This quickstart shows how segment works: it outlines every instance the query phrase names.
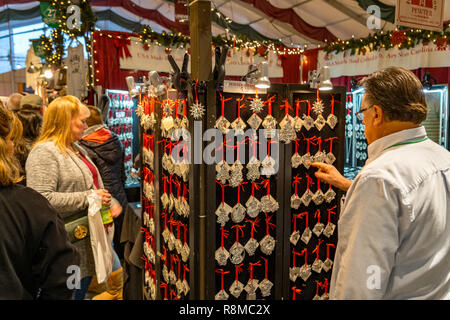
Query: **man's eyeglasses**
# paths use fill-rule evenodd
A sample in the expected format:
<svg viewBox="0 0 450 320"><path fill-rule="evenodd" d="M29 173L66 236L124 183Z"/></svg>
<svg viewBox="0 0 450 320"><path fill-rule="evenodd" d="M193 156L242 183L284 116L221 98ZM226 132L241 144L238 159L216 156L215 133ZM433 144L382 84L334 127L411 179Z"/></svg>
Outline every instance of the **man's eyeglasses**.
<svg viewBox="0 0 450 320"><path fill-rule="evenodd" d="M363 121L363 112L366 111L372 107L374 106L372 104L371 106L361 109L359 110L361 111L356 112L355 115L356 116L358 120Z"/></svg>

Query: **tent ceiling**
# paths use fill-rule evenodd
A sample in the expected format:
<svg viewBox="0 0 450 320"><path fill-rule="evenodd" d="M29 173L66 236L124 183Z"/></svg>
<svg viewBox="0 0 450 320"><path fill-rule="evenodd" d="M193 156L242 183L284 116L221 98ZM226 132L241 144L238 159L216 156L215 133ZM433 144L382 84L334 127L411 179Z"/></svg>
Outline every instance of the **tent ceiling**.
<svg viewBox="0 0 450 320"><path fill-rule="evenodd" d="M299 31L299 27L293 23L292 19L302 22L311 28L325 28L321 31L328 32L336 38L344 39L365 37L376 30L367 29L366 22L369 15L359 4L357 0L258 0L258 5L263 3L274 8L271 12L261 10L255 5L256 1L246 0L211 0L211 6L219 11L224 16L230 18L235 23L251 28L265 37L283 42L286 46L308 46L309 48L326 44L306 31ZM148 24L155 30L160 32L164 30L170 31L166 26L159 24L156 20L146 15L145 10L138 10L132 13L122 5L127 3L140 8L155 10L169 20L174 21L174 0L90 0L95 13L108 10L134 23ZM39 1L17 0L0 0L0 13L5 9L26 10L34 7L38 8ZM226 34L226 25L221 25L213 19L212 28L213 35ZM291 20L284 22L279 20L274 12L279 12L283 10L290 10ZM395 29L395 24L382 20L381 29L385 31ZM446 0L444 16L445 21L450 20L450 1ZM383 5L396 6L396 0L376 0ZM26 25L28 21L22 21L22 25ZM98 27L103 25L99 22Z"/></svg>

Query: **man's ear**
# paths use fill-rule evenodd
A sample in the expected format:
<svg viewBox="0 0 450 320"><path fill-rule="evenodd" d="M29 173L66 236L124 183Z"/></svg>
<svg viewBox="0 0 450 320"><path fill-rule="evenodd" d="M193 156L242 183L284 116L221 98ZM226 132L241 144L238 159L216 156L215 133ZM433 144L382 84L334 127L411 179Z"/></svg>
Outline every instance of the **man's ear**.
<svg viewBox="0 0 450 320"><path fill-rule="evenodd" d="M380 106L376 105L374 105L372 109L373 109L374 112L373 123L374 126L378 126L382 124L386 121L385 116L385 115L382 108Z"/></svg>

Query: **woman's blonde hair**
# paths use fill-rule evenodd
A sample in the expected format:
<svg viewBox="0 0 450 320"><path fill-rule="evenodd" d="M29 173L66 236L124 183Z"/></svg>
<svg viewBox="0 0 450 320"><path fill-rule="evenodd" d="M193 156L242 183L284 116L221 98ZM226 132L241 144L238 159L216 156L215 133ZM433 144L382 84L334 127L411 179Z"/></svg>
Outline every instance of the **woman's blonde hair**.
<svg viewBox="0 0 450 320"><path fill-rule="evenodd" d="M9 154L7 145L6 138L17 133L13 132L12 124L14 120L12 112L8 111L4 107L0 107L0 186L7 186L18 182L22 180L19 169L13 156Z"/></svg>
<svg viewBox="0 0 450 320"><path fill-rule="evenodd" d="M82 109L86 108L77 97L71 96L59 97L53 100L48 106L44 114L42 130L40 135L35 144L36 145L40 143L51 141L58 147L63 154L67 154L67 148L70 144L72 140L71 125L71 121L73 117L80 113Z"/></svg>

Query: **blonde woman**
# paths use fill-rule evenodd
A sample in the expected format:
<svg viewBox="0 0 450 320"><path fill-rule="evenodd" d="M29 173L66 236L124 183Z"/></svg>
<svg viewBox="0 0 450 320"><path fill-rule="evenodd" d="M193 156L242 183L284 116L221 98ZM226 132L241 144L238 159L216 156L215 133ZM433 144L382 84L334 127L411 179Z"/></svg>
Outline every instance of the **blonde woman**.
<svg viewBox="0 0 450 320"><path fill-rule="evenodd" d="M56 210L61 213L65 221L69 236L79 251L81 256L80 270L81 274L81 288L75 292L75 299L79 300L83 299L95 272L94 262L89 235L84 233L79 234L67 227L86 217L88 205L87 194L94 192L101 196L103 205L110 206L113 217L117 216L123 211L117 200L113 199L108 191L103 188L103 183L99 172L94 164L87 155L84 149L77 144L87 127L86 120L89 116L89 109L74 96L64 96L52 101L45 112L41 134L31 151L26 162L26 171L27 185L39 192L46 197ZM114 232L112 222L106 229L111 238Z"/></svg>
<svg viewBox="0 0 450 320"><path fill-rule="evenodd" d="M79 256L75 248L68 239L63 220L59 214L40 193L16 183L21 180L19 170L13 160L14 144L12 137L21 133L14 130L12 113L0 107L0 249L0 300L9 299L70 299L74 292L67 287L68 276L67 271L68 266L79 264Z"/></svg>

